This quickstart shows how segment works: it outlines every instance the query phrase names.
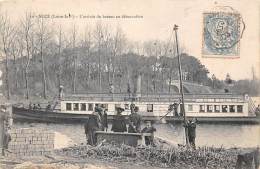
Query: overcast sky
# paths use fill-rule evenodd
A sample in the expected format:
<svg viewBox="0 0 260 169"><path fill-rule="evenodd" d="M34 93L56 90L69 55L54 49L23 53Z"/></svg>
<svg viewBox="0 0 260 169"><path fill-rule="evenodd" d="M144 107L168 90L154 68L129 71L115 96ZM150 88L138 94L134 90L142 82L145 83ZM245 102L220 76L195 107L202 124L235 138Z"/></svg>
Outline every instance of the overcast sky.
<svg viewBox="0 0 260 169"><path fill-rule="evenodd" d="M169 38L171 30L174 24L179 24L179 33L180 43L186 50L186 52L200 59L202 63L206 65L211 74L215 74L219 78L224 78L228 72L233 79L252 78L252 68L253 66L258 77L260 70L259 60L260 47L259 49L260 32L259 26L260 16L259 12L260 6L257 0L222 0L217 1L207 0L124 0L126 1L118 0L66 0L11 0L9 1L2 1L1 5L1 9L9 12L14 21L27 11L32 11L36 14L65 15L65 14L78 15L100 15L119 16L124 15L135 16L135 14L144 18L126 19L100 19L104 22L114 25L120 24L126 35L129 40L138 41L142 41L158 39L165 40ZM240 57L235 59L211 58L204 58L201 53L202 41L202 16L203 12L212 11L216 5L223 6L230 6L241 14L246 26L245 31L240 43ZM76 21L79 25L90 24L95 24L98 19L77 19ZM64 19L62 22L66 25L70 25L73 19ZM55 20L60 21L60 19Z"/></svg>

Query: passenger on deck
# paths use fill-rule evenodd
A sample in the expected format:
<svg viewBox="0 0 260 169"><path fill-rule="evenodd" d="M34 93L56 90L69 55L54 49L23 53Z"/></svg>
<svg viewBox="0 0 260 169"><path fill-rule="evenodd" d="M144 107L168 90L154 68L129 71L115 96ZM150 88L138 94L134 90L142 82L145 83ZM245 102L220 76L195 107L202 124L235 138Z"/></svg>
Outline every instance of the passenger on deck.
<svg viewBox="0 0 260 169"><path fill-rule="evenodd" d="M114 118L112 123L112 127L111 130L115 132L126 132L127 130L126 125L126 121L124 117L124 116L121 115L121 113L125 110L122 108L116 108L117 114Z"/></svg>
<svg viewBox="0 0 260 169"><path fill-rule="evenodd" d="M51 109L51 104L48 104L46 108L46 111L50 111Z"/></svg>
<svg viewBox="0 0 260 169"><path fill-rule="evenodd" d="M179 116L178 112L178 108L179 104L175 102L174 102L173 106L174 114L176 117Z"/></svg>
<svg viewBox="0 0 260 169"><path fill-rule="evenodd" d="M41 107L39 103L38 102L37 108L40 109L41 109Z"/></svg>
<svg viewBox="0 0 260 169"><path fill-rule="evenodd" d="M36 110L37 108L36 104L33 104L33 109Z"/></svg>
<svg viewBox="0 0 260 169"><path fill-rule="evenodd" d="M138 114L139 110L139 107L134 106L136 105L131 104L131 114L129 116L129 121L132 122L133 122L133 126L137 132L140 132L141 130L141 123L142 119L141 115Z"/></svg>
<svg viewBox="0 0 260 169"><path fill-rule="evenodd" d="M96 112L93 113L93 114L89 116L89 118L86 122L84 126L86 136L87 140L87 143L90 145L96 145L97 141L97 139L95 133L95 132L99 130L98 116Z"/></svg>
<svg viewBox="0 0 260 169"><path fill-rule="evenodd" d="M156 128L154 128L151 122L152 121L147 121L146 123L146 127L142 129L142 131L140 132L145 133L151 133L151 136L145 136L145 144L148 145L154 145L154 133L156 130Z"/></svg>
<svg viewBox="0 0 260 169"><path fill-rule="evenodd" d="M29 105L29 109L30 109L34 108L32 107L32 103L30 101Z"/></svg>

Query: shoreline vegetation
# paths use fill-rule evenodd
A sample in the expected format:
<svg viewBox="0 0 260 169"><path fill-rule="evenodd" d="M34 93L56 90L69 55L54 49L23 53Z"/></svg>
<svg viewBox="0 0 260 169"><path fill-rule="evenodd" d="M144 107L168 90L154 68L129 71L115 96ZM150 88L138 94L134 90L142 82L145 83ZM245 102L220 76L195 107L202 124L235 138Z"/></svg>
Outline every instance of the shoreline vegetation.
<svg viewBox="0 0 260 169"><path fill-rule="evenodd" d="M8 157L4 160L0 158L0 166L4 169L27 169L31 168L44 169L52 169L71 168L75 169L86 168L94 169L111 168L130 168L137 167L143 169L171 168L178 169L190 168L197 169L201 168L214 169L232 169L236 167L237 158L239 154L252 152L257 150L257 148L228 148L228 149L221 147L220 148L214 147L198 147L194 150L181 145L175 146L157 138L157 147L147 146L141 146L133 147L126 145L119 145L103 142L96 146L93 146L82 144L54 150L52 154L39 157Z"/></svg>
<svg viewBox="0 0 260 169"><path fill-rule="evenodd" d="M95 147L85 145L80 146L75 146L56 150L54 154L42 157L38 157L26 158L19 162L13 162L16 165L10 165L2 168L28 169L31 168L41 168L39 169L51 168L55 169L62 168L84 168L84 166L91 164L93 168L111 168L107 165L113 166L116 165L116 168L131 168L135 166L139 168L145 168L149 169L156 168L177 168L175 169L193 168L224 169L228 168L229 169L235 168L238 154L242 151L250 151L254 148L246 149L233 148L229 149L209 147L200 147L195 150L184 148L186 147L178 147L166 149L162 149L157 147L136 147L136 148L124 145L119 146L113 145L103 145ZM13 160L17 161L17 159Z"/></svg>

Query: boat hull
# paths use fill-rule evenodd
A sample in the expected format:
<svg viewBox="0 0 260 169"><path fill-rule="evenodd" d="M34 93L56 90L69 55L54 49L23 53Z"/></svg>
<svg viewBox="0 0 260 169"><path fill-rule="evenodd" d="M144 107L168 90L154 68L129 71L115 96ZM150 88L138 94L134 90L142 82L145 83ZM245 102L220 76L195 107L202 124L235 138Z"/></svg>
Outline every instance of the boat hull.
<svg viewBox="0 0 260 169"><path fill-rule="evenodd" d="M88 119L89 115L79 114L72 114L59 112L59 113L53 111L37 110L33 110L20 107L14 107L13 105L13 116L14 122L40 122L59 123L79 123L77 122L83 123Z"/></svg>
<svg viewBox="0 0 260 169"><path fill-rule="evenodd" d="M66 113L50 111L40 110L31 110L26 108L13 106L13 116L14 122L37 122L58 123L84 123L89 118L89 114L78 114ZM196 117L199 123L226 123L255 124L260 123L260 118L255 116L251 117ZM183 117L166 116L163 120L164 122L173 123L179 123L183 122ZM142 119L146 121L157 121L161 122L161 117L155 116L143 116ZM111 116L108 116L108 120L111 121L113 118L112 114ZM191 119L195 117L193 117L187 117L187 119Z"/></svg>

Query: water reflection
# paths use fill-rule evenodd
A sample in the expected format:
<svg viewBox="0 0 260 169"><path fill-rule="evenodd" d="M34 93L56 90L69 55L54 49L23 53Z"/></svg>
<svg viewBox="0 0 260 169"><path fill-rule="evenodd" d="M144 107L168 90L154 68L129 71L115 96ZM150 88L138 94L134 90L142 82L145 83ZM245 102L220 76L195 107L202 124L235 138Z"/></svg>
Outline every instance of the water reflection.
<svg viewBox="0 0 260 169"><path fill-rule="evenodd" d="M244 125L232 124L234 125L228 124L197 124L197 132L196 143L198 146L202 146L206 145L209 146L222 147L220 146L227 147L254 147L260 144L260 125ZM23 127L28 127L32 126L39 127L44 127L67 136L76 143L81 143L86 141L83 125L79 124L56 124L34 123L29 124L27 123L17 123L13 125L18 128ZM176 144L185 144L184 133L184 129L181 124L176 125L166 124L156 124L157 131L155 135Z"/></svg>
<svg viewBox="0 0 260 169"><path fill-rule="evenodd" d="M260 145L260 126L258 125L241 125L221 124L198 124L197 126L196 141L197 145L201 146L205 145L209 146L213 146L220 147L220 146L227 147L250 147ZM158 130L157 135L166 139L173 140L178 143L185 144L184 129L181 125L157 125Z"/></svg>

